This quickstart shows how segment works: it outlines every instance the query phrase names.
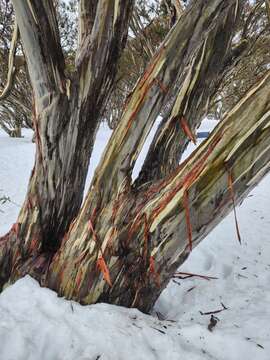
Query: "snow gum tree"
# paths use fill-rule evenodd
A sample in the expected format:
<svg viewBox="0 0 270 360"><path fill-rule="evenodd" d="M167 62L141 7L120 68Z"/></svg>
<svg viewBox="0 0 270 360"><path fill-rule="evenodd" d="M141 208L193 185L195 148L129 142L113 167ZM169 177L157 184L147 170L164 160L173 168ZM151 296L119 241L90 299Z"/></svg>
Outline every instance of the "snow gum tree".
<svg viewBox="0 0 270 360"><path fill-rule="evenodd" d="M87 304L103 301L149 311L177 268L184 262L192 250L235 205L240 202L268 171L270 166L270 75L269 70L224 117L210 137L199 146L190 157L179 165L179 160L188 140L195 140L194 131L203 117L224 73L233 63L233 37L245 0L198 0L190 2L150 61L144 73L127 99L119 124L114 131L97 168L85 199L82 203L86 176L99 120L114 88L117 65L127 39L128 25L134 5L132 0L79 0L78 29L79 37L74 73L67 75L53 0L12 0L34 93L34 105L33 116L36 135L36 155L25 201L16 222L8 234L0 239L0 284L2 288L28 273L45 286L54 289L59 295ZM141 173L133 184L131 177L133 168L147 136L157 117L169 101L171 106L154 139Z"/></svg>

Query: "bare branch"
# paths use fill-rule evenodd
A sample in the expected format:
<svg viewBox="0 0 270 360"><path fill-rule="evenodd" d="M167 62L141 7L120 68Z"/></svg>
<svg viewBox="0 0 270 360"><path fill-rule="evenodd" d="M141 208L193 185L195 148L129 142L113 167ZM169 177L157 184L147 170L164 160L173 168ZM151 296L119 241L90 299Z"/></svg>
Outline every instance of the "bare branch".
<svg viewBox="0 0 270 360"><path fill-rule="evenodd" d="M8 65L8 69L7 82L3 90L2 94L0 94L0 101L5 99L9 94L12 88L15 75L16 71L16 66L15 62L16 52L17 43L19 36L19 32L17 22L15 18L15 20L13 34L11 43L10 48Z"/></svg>

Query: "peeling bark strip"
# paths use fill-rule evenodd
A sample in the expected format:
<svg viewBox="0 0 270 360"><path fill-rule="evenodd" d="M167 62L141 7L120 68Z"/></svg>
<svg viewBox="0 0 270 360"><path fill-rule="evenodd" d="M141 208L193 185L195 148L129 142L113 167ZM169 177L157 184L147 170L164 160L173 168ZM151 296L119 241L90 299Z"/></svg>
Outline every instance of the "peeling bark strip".
<svg viewBox="0 0 270 360"><path fill-rule="evenodd" d="M103 257L101 256L100 256L97 261L97 267L102 273L104 277L104 278L109 285L111 288L112 286L112 284L110 276L109 270Z"/></svg>
<svg viewBox="0 0 270 360"><path fill-rule="evenodd" d="M184 191L183 200L183 205L185 210L186 222L187 232L188 238L188 242L190 253L192 250L192 227L190 217L189 201L188 190L186 190Z"/></svg>
<svg viewBox="0 0 270 360"><path fill-rule="evenodd" d="M125 42L133 2L121 0L110 1L100 0L96 2L80 0L80 44L77 55L76 70L73 79L66 80L53 0L13 1L34 89L37 126L40 138L34 170L30 180L27 197L16 224L6 236L0 239L0 288L27 273L65 297L87 304L104 301L115 304L138 307L141 311L149 311L157 298L177 269L185 260L191 251L231 209L232 205L236 206L270 169L270 72L254 87L218 126L210 137L186 160L167 177L165 169L162 181L153 181L152 171L148 185L143 179L141 188L131 183L131 172L148 133L155 119L175 91L176 97L167 122L158 134L162 155L152 159L161 159L162 166L169 167L172 144L179 140L178 136L191 137L194 130L194 119L199 117L209 95L214 88L219 64L226 54L226 48L231 40L231 28L240 9L241 1L231 0L196 0L171 31L135 88L126 107L121 122L113 134L97 170L83 206L79 211L91 151L99 118L114 84L117 62ZM183 132L178 120L186 118ZM228 178L228 168L232 175Z"/></svg>
<svg viewBox="0 0 270 360"><path fill-rule="evenodd" d="M157 287L160 288L161 284L160 281L160 277L157 271L156 270L155 261L153 256L151 256L150 259L150 264L149 268L150 274L154 277L154 281L155 281Z"/></svg>
<svg viewBox="0 0 270 360"><path fill-rule="evenodd" d="M180 124L184 132L191 142L192 141L196 146L196 138L194 134L189 127L184 117L182 117L181 121L180 119Z"/></svg>

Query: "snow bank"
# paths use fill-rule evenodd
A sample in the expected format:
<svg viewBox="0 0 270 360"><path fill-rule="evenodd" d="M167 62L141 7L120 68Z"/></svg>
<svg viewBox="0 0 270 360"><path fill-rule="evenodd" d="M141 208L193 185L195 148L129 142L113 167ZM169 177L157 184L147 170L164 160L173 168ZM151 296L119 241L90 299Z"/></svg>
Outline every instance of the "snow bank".
<svg viewBox="0 0 270 360"><path fill-rule="evenodd" d="M0 358L4 360L93 360L99 359L132 360L178 359L181 352L181 344L176 341L177 333L169 329L173 326L170 322L161 322L134 309L132 310L110 305L102 304L84 307L76 303L59 298L53 291L44 288L40 288L37 282L27 276L4 291L0 297ZM164 331L174 334L167 336Z"/></svg>

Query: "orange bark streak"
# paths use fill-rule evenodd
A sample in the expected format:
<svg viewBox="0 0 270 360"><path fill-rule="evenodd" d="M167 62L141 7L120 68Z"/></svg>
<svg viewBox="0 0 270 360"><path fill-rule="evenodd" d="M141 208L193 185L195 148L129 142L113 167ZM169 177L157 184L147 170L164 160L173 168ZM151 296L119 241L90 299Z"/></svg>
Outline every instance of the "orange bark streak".
<svg viewBox="0 0 270 360"><path fill-rule="evenodd" d="M88 222L88 229L92 232L93 236L95 242L99 242L98 241L97 235L94 229L93 224L91 219L89 219Z"/></svg>
<svg viewBox="0 0 270 360"><path fill-rule="evenodd" d="M154 80L158 85L163 92L163 93L167 93L168 92L168 88L157 78L154 79Z"/></svg>
<svg viewBox="0 0 270 360"><path fill-rule="evenodd" d="M12 226L11 230L17 237L20 229L20 223L14 223Z"/></svg>
<svg viewBox="0 0 270 360"><path fill-rule="evenodd" d="M103 257L101 256L100 256L97 261L97 267L101 272L103 275L104 279L108 284L111 288L112 286L112 284L110 276L109 270Z"/></svg>
<svg viewBox="0 0 270 360"><path fill-rule="evenodd" d="M158 288L159 287L161 286L160 278L160 276L157 272L155 266L155 261L153 257L151 256L149 260L149 269L150 273L154 278L155 282Z"/></svg>
<svg viewBox="0 0 270 360"><path fill-rule="evenodd" d="M145 212L143 216L144 222L144 253L143 255L145 263L146 263L147 259L148 248L149 234L149 230L148 221L146 213Z"/></svg>
<svg viewBox="0 0 270 360"><path fill-rule="evenodd" d="M77 274L75 282L76 282L76 286L78 289L81 283L83 273L81 269L80 268Z"/></svg>
<svg viewBox="0 0 270 360"><path fill-rule="evenodd" d="M187 122L183 116L180 121L180 124L184 132L189 139L196 145L196 138L192 131L191 130Z"/></svg>
<svg viewBox="0 0 270 360"><path fill-rule="evenodd" d="M189 201L188 192L187 189L184 193L183 200L183 204L185 211L186 220L186 224L188 240L189 248L191 252L192 250L192 228L190 216Z"/></svg>

